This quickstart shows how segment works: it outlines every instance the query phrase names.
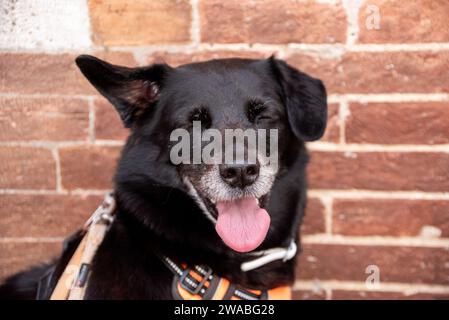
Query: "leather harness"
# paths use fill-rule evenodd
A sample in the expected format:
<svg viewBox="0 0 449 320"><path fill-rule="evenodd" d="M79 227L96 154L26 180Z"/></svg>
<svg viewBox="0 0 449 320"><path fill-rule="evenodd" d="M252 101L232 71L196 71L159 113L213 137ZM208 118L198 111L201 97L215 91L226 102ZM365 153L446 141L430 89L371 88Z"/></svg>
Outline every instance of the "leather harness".
<svg viewBox="0 0 449 320"><path fill-rule="evenodd" d="M103 202L91 216L77 236L80 240L76 243L69 260L56 282L54 268L39 281L38 299L50 298L50 300L80 300L84 298L90 274L91 263L96 252L114 219L115 201L112 193L107 193ZM209 266L202 265L188 266L184 263L178 264L166 256L160 256L161 260L174 275L172 285L172 297L177 300L291 300L291 287L285 286L264 290L255 290L242 287L232 283L227 279L216 275ZM243 272L255 269L272 261L282 259L286 261L294 257L296 253L296 245L293 240L288 248L275 248L259 252L250 253L257 258L240 265ZM51 292L52 282L56 284Z"/></svg>

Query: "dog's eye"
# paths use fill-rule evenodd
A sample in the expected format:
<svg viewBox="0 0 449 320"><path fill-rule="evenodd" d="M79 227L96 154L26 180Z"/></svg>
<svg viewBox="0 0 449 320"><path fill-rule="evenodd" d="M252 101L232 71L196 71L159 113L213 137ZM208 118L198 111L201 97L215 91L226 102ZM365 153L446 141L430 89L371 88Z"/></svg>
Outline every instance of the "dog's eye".
<svg viewBox="0 0 449 320"><path fill-rule="evenodd" d="M257 122L261 120L266 120L270 119L270 117L266 115L262 114L264 113L262 112L266 110L266 105L262 102L260 101L255 100L248 102L247 111L247 116L249 121L253 123Z"/></svg>
<svg viewBox="0 0 449 320"><path fill-rule="evenodd" d="M190 115L189 122L193 123L195 121L200 121L203 128L210 128L211 124L211 118L208 111L204 108L197 108L199 109L195 109Z"/></svg>
<svg viewBox="0 0 449 320"><path fill-rule="evenodd" d="M268 116L260 116L256 118L256 122L259 122L272 120L272 117Z"/></svg>

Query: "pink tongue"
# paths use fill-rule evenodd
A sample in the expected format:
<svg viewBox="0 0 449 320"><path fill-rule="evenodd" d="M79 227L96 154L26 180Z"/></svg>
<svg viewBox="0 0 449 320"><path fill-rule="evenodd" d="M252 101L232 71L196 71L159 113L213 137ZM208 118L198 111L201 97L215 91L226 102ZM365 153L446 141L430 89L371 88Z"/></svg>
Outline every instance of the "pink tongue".
<svg viewBox="0 0 449 320"><path fill-rule="evenodd" d="M266 210L259 207L255 198L243 198L232 201L217 202L218 217L216 225L216 231L223 241L227 245L234 250L240 252L248 252L253 250L259 246L265 238L270 224L270 218Z"/></svg>

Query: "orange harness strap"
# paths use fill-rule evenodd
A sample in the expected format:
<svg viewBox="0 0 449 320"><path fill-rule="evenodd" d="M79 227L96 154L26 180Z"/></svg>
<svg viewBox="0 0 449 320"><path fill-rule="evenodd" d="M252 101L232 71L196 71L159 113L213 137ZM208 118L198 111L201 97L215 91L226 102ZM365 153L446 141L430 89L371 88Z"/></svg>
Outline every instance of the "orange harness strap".
<svg viewBox="0 0 449 320"><path fill-rule="evenodd" d="M179 266L166 256L160 258L174 274L172 289L173 298L181 300L291 300L291 289L288 285L266 290L254 290L235 285L228 280L213 273L209 267L196 265L192 269L183 264ZM75 252L59 280L50 298L52 300L76 300L83 299L88 283L91 262L109 227L114 218L115 201L112 194L107 194L104 201L83 227L84 237ZM271 257L263 256L241 266L243 271L251 270L274 259L285 257L289 259L297 252L294 244L286 250L275 249L270 253Z"/></svg>
<svg viewBox="0 0 449 320"><path fill-rule="evenodd" d="M291 300L291 287L287 286L282 286L267 290L254 290L235 285L225 278L220 277L213 273L209 267L205 266L196 266L189 268L184 264L179 266L167 257L162 257L163 261L171 271L175 274L172 285L172 294L175 299L180 300Z"/></svg>

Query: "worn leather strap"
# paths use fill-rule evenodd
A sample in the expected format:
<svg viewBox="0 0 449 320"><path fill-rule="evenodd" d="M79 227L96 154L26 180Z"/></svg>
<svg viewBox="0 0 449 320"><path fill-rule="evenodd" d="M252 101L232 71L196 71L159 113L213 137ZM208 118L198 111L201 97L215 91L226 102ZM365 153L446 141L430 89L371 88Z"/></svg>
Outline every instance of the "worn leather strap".
<svg viewBox="0 0 449 320"><path fill-rule="evenodd" d="M103 202L97 209L89 219L84 226L85 234L70 260L66 266L56 285L54 290L50 297L50 300L83 300L90 275L91 263L99 246L102 242L106 234L108 229L114 218L113 214L115 209L115 202L112 193L107 193Z"/></svg>
<svg viewBox="0 0 449 320"><path fill-rule="evenodd" d="M69 296L70 289L75 277L78 273L84 249L86 245L87 241L87 237L85 235L75 252L58 281L58 282L49 300L66 300Z"/></svg>

